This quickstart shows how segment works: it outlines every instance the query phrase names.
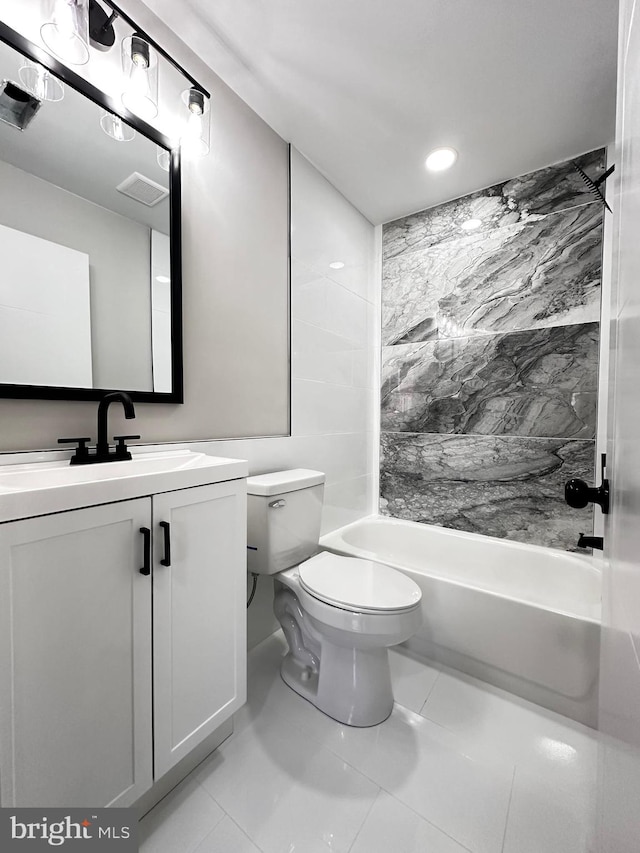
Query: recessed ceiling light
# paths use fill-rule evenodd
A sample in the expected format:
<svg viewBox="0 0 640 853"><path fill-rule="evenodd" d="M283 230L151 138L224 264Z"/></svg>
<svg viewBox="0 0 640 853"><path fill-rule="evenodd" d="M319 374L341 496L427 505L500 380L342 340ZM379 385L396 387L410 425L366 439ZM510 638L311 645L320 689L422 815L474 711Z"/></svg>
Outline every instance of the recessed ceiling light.
<svg viewBox="0 0 640 853"><path fill-rule="evenodd" d="M170 278L168 276L160 275L156 276L156 280L161 283L168 283L170 282Z"/></svg>
<svg viewBox="0 0 640 853"><path fill-rule="evenodd" d="M451 167L457 161L457 152L452 148L448 147L444 147L433 150L427 157L425 162L426 168L432 171L442 171Z"/></svg>
<svg viewBox="0 0 640 853"><path fill-rule="evenodd" d="M345 265L344 262L338 261L329 264L330 269L336 269L336 270L344 268Z"/></svg>
<svg viewBox="0 0 640 853"><path fill-rule="evenodd" d="M482 220L478 218L471 218L461 223L460 227L465 230L469 231L474 230L478 228L482 225Z"/></svg>

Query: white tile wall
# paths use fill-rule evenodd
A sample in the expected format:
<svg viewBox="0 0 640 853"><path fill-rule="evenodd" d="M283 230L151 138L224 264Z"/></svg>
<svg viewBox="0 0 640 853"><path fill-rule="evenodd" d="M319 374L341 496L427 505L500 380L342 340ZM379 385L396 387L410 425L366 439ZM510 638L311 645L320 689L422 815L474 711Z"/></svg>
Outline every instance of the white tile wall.
<svg viewBox="0 0 640 853"><path fill-rule="evenodd" d="M377 309L379 298L379 236L373 226L298 152L292 149L292 279L291 283L292 357L291 436L286 437L190 443L191 448L214 454L249 459L250 474L290 467L310 467L326 472L325 506L322 529L323 534L375 511L374 478L377 469L374 416L376 410L378 358ZM329 264L340 260L346 265L340 270L330 269Z"/></svg>
<svg viewBox="0 0 640 853"><path fill-rule="evenodd" d="M376 240L373 226L296 151L292 149L292 286L291 301L292 323L292 435L294 439L317 436L316 449L333 471L326 490L323 532L373 511L373 406L375 393L377 348L375 321L379 285L376 276ZM337 456L327 460L326 436L336 436L332 449ZM340 270L329 265L338 262L345 264Z"/></svg>
<svg viewBox="0 0 640 853"><path fill-rule="evenodd" d="M326 479L322 534L376 511L377 475L377 448L379 332L379 258L380 234L299 152L292 150L291 170L292 220L291 318L292 322L291 359L292 384L290 437L192 443L190 447L212 454L248 459L251 474L291 467L307 467L325 471ZM253 646L276 628L271 612L271 585L267 579L260 579L259 592L249 612L249 646ZM345 265L338 271L328 264L339 261Z"/></svg>

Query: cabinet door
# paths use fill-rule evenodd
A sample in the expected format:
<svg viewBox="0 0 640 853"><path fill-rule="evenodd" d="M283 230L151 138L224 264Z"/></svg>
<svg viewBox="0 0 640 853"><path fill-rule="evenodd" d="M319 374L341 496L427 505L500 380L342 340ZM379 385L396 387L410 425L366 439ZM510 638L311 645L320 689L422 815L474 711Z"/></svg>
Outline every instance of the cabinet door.
<svg viewBox="0 0 640 853"><path fill-rule="evenodd" d="M154 755L155 779L159 778L211 733L246 701L246 485L243 479L162 494L153 497L154 545L153 601L154 625ZM170 545L170 566L161 564L165 557L165 532Z"/></svg>
<svg viewBox="0 0 640 853"><path fill-rule="evenodd" d="M0 799L2 807L83 807L128 806L152 784L151 671L151 578L142 575L142 538L139 528L150 524L150 498L146 498L8 523L0 525Z"/></svg>

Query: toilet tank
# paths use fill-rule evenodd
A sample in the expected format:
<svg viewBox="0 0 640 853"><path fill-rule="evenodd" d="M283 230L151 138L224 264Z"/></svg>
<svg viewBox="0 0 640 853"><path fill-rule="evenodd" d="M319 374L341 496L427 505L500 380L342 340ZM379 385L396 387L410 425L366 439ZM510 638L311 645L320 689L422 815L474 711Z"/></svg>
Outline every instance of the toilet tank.
<svg viewBox="0 0 640 853"><path fill-rule="evenodd" d="M248 527L247 544L248 570L260 574L274 574L296 565L318 552L325 476L322 472L306 469L293 469L248 477L247 482L247 507Z"/></svg>

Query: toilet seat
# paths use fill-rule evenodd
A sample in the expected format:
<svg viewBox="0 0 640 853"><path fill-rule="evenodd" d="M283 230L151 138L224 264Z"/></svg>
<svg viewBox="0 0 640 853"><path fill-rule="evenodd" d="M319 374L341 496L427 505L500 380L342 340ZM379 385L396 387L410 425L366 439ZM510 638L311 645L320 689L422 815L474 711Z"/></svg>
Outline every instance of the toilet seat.
<svg viewBox="0 0 640 853"><path fill-rule="evenodd" d="M414 609L421 601L421 591L417 584L405 575L389 566L365 559L342 556L326 552L322 552L300 564L298 568L299 581L302 588L315 598L327 604L346 610L362 613L395 613Z"/></svg>

